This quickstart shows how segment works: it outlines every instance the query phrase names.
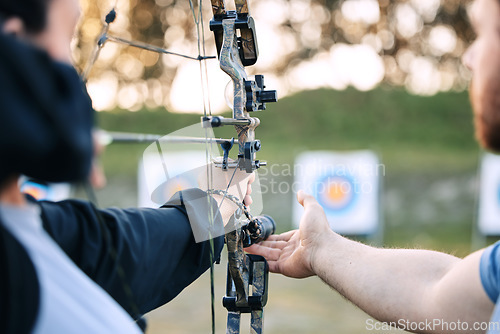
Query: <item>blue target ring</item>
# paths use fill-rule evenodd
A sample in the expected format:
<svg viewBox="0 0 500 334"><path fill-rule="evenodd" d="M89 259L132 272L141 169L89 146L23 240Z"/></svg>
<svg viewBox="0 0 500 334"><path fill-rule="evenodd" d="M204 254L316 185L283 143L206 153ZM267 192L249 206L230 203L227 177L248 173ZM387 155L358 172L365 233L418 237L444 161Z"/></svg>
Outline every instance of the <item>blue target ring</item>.
<svg viewBox="0 0 500 334"><path fill-rule="evenodd" d="M356 188L356 183L354 177L345 173L345 171L340 172L338 171L334 171L330 174L319 177L314 190L315 190L315 196L319 203L325 210L329 214L336 214L340 215L350 211L357 201L358 199L358 192Z"/></svg>
<svg viewBox="0 0 500 334"><path fill-rule="evenodd" d="M53 190L49 185L36 182L29 180L23 183L20 188L22 192L31 196L37 200L46 200L52 197Z"/></svg>

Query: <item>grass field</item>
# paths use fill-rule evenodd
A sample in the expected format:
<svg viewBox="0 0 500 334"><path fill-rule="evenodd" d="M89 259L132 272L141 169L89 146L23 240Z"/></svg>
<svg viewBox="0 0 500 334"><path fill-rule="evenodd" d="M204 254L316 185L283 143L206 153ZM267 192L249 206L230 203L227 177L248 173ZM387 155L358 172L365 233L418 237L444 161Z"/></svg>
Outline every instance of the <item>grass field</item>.
<svg viewBox="0 0 500 334"><path fill-rule="evenodd" d="M472 118L467 93L442 93L433 97L412 96L404 91L379 88L372 91L363 93L352 89L344 91L321 90L304 92L284 99L274 104L269 104L267 111L255 113L261 120L261 124L257 129L257 137L263 142L263 148L259 155L262 159L280 163L290 163L298 153L308 150L337 150L372 149L380 154L387 165L396 172L407 171L433 170L438 163L443 171L461 171L473 168L477 154L477 147L473 138ZM200 115L173 114L161 109L152 111L99 113L99 124L105 129L110 130L154 133L164 135L200 121ZM110 172L133 172L134 165L121 160L121 154L117 153L116 161L108 154ZM215 134L224 137L234 136L234 130L227 127ZM141 153L144 147L138 146L136 152ZM122 149L130 152L130 145Z"/></svg>
<svg viewBox="0 0 500 334"><path fill-rule="evenodd" d="M385 226L384 245L390 247L419 247L445 251L462 256L470 251L477 190L476 173L480 152L474 140L471 111L466 93L443 93L433 97L413 96L403 91L379 88L373 91L362 93L351 89L342 92L326 90L309 91L285 98L257 115L262 120L256 134L264 146L258 157L274 164L292 164L296 155L308 150L346 150L369 149L376 151L385 166L383 204ZM299 281L273 276L270 283L270 294L265 327L267 333L369 333L364 326L368 317L352 306L318 280L313 278ZM209 289L208 277L205 275L172 302L150 315L149 333L206 333L210 332ZM101 205L134 206L135 202L137 163L147 145L131 144L111 144L103 158L110 185L98 193ZM201 115L178 115L161 110L145 111L135 113L123 112L99 113L99 125L108 130L165 134L198 122ZM265 212L276 219L279 231L289 230L291 226L291 212L281 209L291 206L295 194L264 194ZM217 290L216 303L220 304L225 283L225 266L221 265L217 267ZM218 332L223 332L225 312L220 306L217 314ZM225 129L216 136L233 137L233 129ZM278 176L280 182L294 182L291 176Z"/></svg>

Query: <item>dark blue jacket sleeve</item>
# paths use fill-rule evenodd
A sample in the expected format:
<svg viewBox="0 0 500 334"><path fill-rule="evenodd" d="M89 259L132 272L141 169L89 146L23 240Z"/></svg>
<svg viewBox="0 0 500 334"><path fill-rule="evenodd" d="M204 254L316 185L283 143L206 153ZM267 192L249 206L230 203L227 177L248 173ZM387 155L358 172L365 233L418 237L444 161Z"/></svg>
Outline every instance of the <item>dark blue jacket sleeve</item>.
<svg viewBox="0 0 500 334"><path fill-rule="evenodd" d="M210 267L211 241L195 242L184 204L157 209L140 208L136 209L113 209L97 210L88 202L76 200L67 200L58 203L40 202L44 227L59 245L84 272L105 290L135 318L166 303L172 299ZM213 260L218 259L223 246L223 237L213 239L214 253ZM133 304L127 293L128 285L131 289ZM214 200L208 201L206 205L216 205ZM122 270L127 283L119 276ZM219 219L215 224L222 224ZM137 306L139 313L133 309Z"/></svg>

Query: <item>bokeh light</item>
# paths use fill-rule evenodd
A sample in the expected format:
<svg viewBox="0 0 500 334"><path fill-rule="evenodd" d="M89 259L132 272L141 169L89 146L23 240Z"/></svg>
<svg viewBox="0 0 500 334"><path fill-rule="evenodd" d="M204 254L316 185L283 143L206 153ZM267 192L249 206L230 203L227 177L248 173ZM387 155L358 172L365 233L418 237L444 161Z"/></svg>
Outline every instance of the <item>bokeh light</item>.
<svg viewBox="0 0 500 334"><path fill-rule="evenodd" d="M317 0L252 0L251 7L256 23L260 57L256 65L247 69L250 74L264 74L278 91L280 97L303 90L322 88L344 89L350 85L360 90L370 90L380 84L402 86L415 94L431 95L440 91L464 89L470 75L460 62L460 57L474 36L469 26L466 13L470 0L412 0L408 1L344 0L329 2ZM216 61L208 61L209 75L209 88L202 92L200 67L198 62L170 55L162 55L108 42L102 50L89 79L89 90L97 110L108 110L117 107L134 110L142 108L166 107L169 111L202 113L204 100L209 97L213 112L220 112L228 109L224 101L224 88L229 78L219 70ZM110 27L110 34L123 38L153 44L171 51L196 57L198 53L196 27L188 2L168 0L130 1L126 0L108 1L84 0L82 21L75 56L78 67L83 68L88 60L102 26L103 17L116 3L117 19ZM204 48L209 56L216 53L212 34L207 27L212 14L209 2L203 2L204 27Z"/></svg>

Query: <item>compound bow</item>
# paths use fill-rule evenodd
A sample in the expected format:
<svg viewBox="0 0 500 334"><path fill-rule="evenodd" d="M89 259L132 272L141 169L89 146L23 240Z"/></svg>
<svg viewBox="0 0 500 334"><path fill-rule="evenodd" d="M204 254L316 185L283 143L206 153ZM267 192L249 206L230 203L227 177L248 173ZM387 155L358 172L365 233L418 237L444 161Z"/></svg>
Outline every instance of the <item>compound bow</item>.
<svg viewBox="0 0 500 334"><path fill-rule="evenodd" d="M238 138L236 142L232 139L193 138L117 133L110 133L110 139L114 141L142 141L203 142L220 144L224 154L222 162L217 165L224 170L234 169L233 176L238 168L250 174L266 163L256 159L256 153L261 147L260 141L255 139L255 129L260 123L258 118L249 116L251 112L265 109L265 103L278 101L276 91L265 91L263 75L256 75L254 81L248 78L244 67L256 64L258 56L257 40L254 20L249 14L247 0L235 0L236 11L226 11L224 0L211 0L213 14L213 18L210 22L210 30L213 31L221 69L231 77L234 93L232 118L211 115L209 104L205 103L202 126L207 129L229 125L235 126ZM269 234L274 232L274 223L269 216L253 217L243 203L238 203L244 214L243 220L232 219L233 228L225 236L228 253L228 269L226 295L223 299L223 305L228 310L227 333L240 333L240 313L251 313L251 333L263 333L263 308L267 302L268 268L267 263L263 257L246 254L243 248L266 238ZM189 0L198 33L198 57L192 57L172 52L162 48L144 43L131 41L109 34L109 26L117 17L114 9L106 16L105 23L97 41L97 45L82 75L85 81L103 46L109 41L164 54L171 54L199 61L202 79L205 79L204 85L208 85L206 74L206 59L216 58L205 55L204 41L200 38L204 32L201 0L198 2L199 14L195 14L193 3ZM235 142L239 147L237 162L231 162L228 158L229 152ZM215 324L213 300L213 265L211 271L212 297L212 332L215 333ZM228 184L225 192L220 193L226 198L237 202L227 194Z"/></svg>

